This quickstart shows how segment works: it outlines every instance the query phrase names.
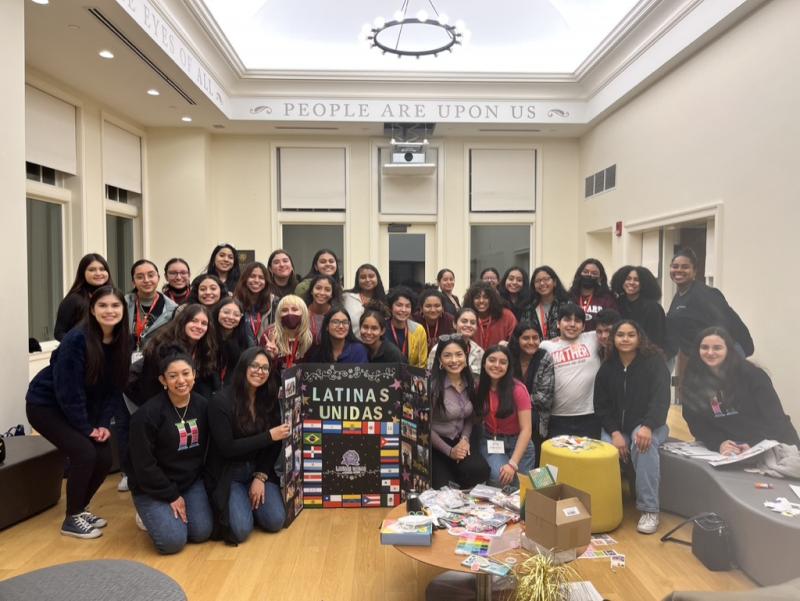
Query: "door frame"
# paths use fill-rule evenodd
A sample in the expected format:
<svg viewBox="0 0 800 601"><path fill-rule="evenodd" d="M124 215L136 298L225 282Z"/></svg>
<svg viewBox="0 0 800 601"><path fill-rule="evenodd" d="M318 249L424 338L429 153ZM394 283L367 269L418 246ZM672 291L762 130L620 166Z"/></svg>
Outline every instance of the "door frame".
<svg viewBox="0 0 800 601"><path fill-rule="evenodd" d="M436 242L436 223L402 222L406 227L406 231L396 233L417 234L425 234L425 283L435 282L438 265L438 256ZM388 231L391 224L383 221L379 226L379 257L377 266L382 274L385 274L386 280L383 285L388 289L389 283L389 238L392 233Z"/></svg>

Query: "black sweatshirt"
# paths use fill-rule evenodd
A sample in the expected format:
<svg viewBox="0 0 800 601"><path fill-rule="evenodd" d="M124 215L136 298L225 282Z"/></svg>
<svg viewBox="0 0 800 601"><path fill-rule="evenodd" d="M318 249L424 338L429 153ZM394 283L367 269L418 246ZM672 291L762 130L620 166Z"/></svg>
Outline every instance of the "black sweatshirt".
<svg viewBox="0 0 800 601"><path fill-rule="evenodd" d="M79 292L69 293L59 304L54 330L54 337L56 341L61 341L67 333L85 317L89 310L89 296Z"/></svg>
<svg viewBox="0 0 800 601"><path fill-rule="evenodd" d="M753 445L765 439L769 439L800 446L800 439L788 416L784 412L779 398L765 370L745 361L739 370L731 375L729 383L723 383L709 376L704 383L687 374L682 390L683 415L693 436L704 443L710 450L718 450L722 442L726 440Z"/></svg>
<svg viewBox="0 0 800 601"><path fill-rule="evenodd" d="M208 401L202 396L192 392L188 407L178 409L173 406L166 392L161 392L143 405L131 418L129 448L129 465L126 470L129 480L129 485L134 494L146 494L158 500L170 503L174 501L196 481L202 474L209 439L208 422ZM185 410L185 421L180 423Z"/></svg>
<svg viewBox="0 0 800 601"><path fill-rule="evenodd" d="M638 425L644 425L653 430L665 424L670 402L670 373L662 357L658 354L645 357L639 352L628 367L624 367L618 356L604 362L596 375L594 393L594 408L604 430L611 435L615 430L629 435Z"/></svg>
<svg viewBox="0 0 800 601"><path fill-rule="evenodd" d="M619 298L618 305L620 314L623 318L632 320L639 324L651 342L663 350L668 357L674 356L677 352L677 348L669 349L666 345L666 319L664 310L659 303L653 300L640 298L632 302L624 295Z"/></svg>

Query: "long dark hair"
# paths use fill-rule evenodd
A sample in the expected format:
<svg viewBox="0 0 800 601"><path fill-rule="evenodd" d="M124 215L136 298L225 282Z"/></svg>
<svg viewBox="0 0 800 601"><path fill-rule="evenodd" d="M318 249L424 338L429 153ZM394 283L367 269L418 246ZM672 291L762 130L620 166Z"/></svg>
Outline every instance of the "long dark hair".
<svg viewBox="0 0 800 601"><path fill-rule="evenodd" d="M429 378L429 393L433 415L446 416L444 401L444 387L447 374L441 366L441 356L445 348L455 343L464 353L465 359L465 365L461 372L461 377L465 385L464 391L473 407L473 420L478 421L483 414L483 408L476 395L473 376L468 362L469 351L465 340L459 335L446 335L439 339Z"/></svg>
<svg viewBox="0 0 800 601"><path fill-rule="evenodd" d="M607 275L604 266L598 259L592 258L588 258L581 262L581 263L576 270L569 293L574 297L580 295L581 291L581 273L588 264L593 264L597 266L600 273L596 290L596 294L610 293Z"/></svg>
<svg viewBox="0 0 800 601"><path fill-rule="evenodd" d="M341 286L336 279L330 276L321 274L317 274L312 279L303 299L310 308L314 301L313 296L313 289L317 282L322 281L327 281L331 286L332 293L330 302L331 306L337 305L341 304L342 298L342 290Z"/></svg>
<svg viewBox="0 0 800 601"><path fill-rule="evenodd" d="M511 309L521 309L527 306L530 301L530 290L528 284L528 275L526 270L517 266L513 266L507 269L500 280L499 287L499 293L502 299L505 300ZM512 299L511 295L506 288L506 282L510 274L515 271L521 272L522 278L522 286L517 296L516 300Z"/></svg>
<svg viewBox="0 0 800 601"><path fill-rule="evenodd" d="M271 424L270 416L276 409L278 402L277 398L279 386L277 370L263 347L251 347L242 353L232 373L229 386L233 412L234 422L241 434L248 435L265 432ZM258 355L262 355L269 363L270 371L266 382L256 390L254 407L255 419L250 411L249 384L247 380L247 371L250 365Z"/></svg>
<svg viewBox="0 0 800 601"><path fill-rule="evenodd" d="M606 352L604 361L610 361L618 359L619 353L614 342L616 334L621 326L627 324L634 328L639 338L639 345L636 350L637 356L646 357L650 357L656 355L663 357L662 351L650 341L642 327L636 321L628 319L623 319L615 323L609 336L610 340L610 347Z"/></svg>
<svg viewBox="0 0 800 601"><path fill-rule="evenodd" d="M683 402L696 407L708 402L715 393L721 390L725 396L725 400L735 406L735 378L743 372L757 369L754 365L744 359L735 349L736 342L725 328L713 326L701 331L696 338L690 353L681 388L681 398ZM724 341L727 351L726 357L721 366L717 376L701 359L699 349L702 339L712 335L719 336Z"/></svg>
<svg viewBox="0 0 800 601"><path fill-rule="evenodd" d="M486 409L487 416L490 412L489 395L492 381L485 368L487 358L494 353L500 352L507 358L508 368L504 376L498 381L497 392L499 403L495 414L496 418L505 418L513 414L516 406L513 398L514 388L513 358L506 345L494 345L485 350L482 360L477 395L479 401Z"/></svg>
<svg viewBox="0 0 800 601"><path fill-rule="evenodd" d="M272 293L278 296L285 294L284 290L288 288L293 291L296 286L301 282L300 277L295 273L294 262L290 254L285 249L275 249L269 256L266 264L268 269L267 274L269 287ZM272 261L279 254L283 254L287 256L292 266L292 271L288 278L286 286L278 287L277 283L273 280L273 275L270 269Z"/></svg>
<svg viewBox="0 0 800 601"><path fill-rule="evenodd" d="M365 269L373 271L376 275L377 279L377 284L372 296L372 300L376 300L382 302L386 302L386 292L379 270L372 264L366 263L359 266L356 271L354 285L348 292L359 293L361 292L359 281L360 272Z"/></svg>
<svg viewBox="0 0 800 601"><path fill-rule="evenodd" d="M559 277L553 268L547 265L536 267L531 276L530 282L531 304L535 307L541 302L541 296L536 289L534 283L537 275L542 272L547 273L554 282L554 301L563 302L569 300L569 294L563 285Z"/></svg>
<svg viewBox="0 0 800 601"><path fill-rule="evenodd" d="M320 351L318 357L321 362L334 362L333 354L332 341L330 334L328 330L331 319L337 314L344 314L351 323L351 326L347 328L347 332L345 338L345 346L349 343L358 342L352 332L352 322L349 314L342 305L334 305L324 317L321 326Z"/></svg>
<svg viewBox="0 0 800 601"><path fill-rule="evenodd" d="M109 265L106 260L102 255L95 253L88 253L82 257L78 264L74 281L67 293L67 295L75 293L80 295L88 300L97 288L89 284L85 278L85 271L91 263L96 261L102 264L108 275L108 281L102 286L114 286L114 284Z"/></svg>
<svg viewBox="0 0 800 601"><path fill-rule="evenodd" d="M231 250L233 257L233 265L227 277L225 286L223 284L223 290L233 291L240 277L240 265L237 251L230 243L223 243L216 246L212 252L206 269L206 273L218 277L220 277L215 264L215 259L218 252L224 248Z"/></svg>
<svg viewBox="0 0 800 601"><path fill-rule="evenodd" d="M243 306L239 300L233 297L224 297L214 308L212 312L212 321L214 322L216 338L216 343L218 351L218 368L221 370L226 368L230 369L231 373L242 352L249 347L249 343L245 323ZM222 309L229 304L233 304L241 311L242 317L237 327L226 337L225 332L219 321L219 316Z"/></svg>
<svg viewBox="0 0 800 601"><path fill-rule="evenodd" d="M641 266L625 265L616 271L612 276L610 287L617 297L621 299L626 298L626 294L624 290L624 284L629 274L633 271L637 273L640 283L640 297L647 300L660 301L662 292L657 280L651 271L645 267Z"/></svg>
<svg viewBox="0 0 800 601"><path fill-rule="evenodd" d="M269 273L267 267L261 262L254 261L247 264L242 271L235 288L233 296L239 300L244 308L246 312L268 313L272 307L271 298L271 293L269 285ZM265 282L264 288L259 293L253 293L247 286L247 281L252 274L257 269L261 269Z"/></svg>
<svg viewBox="0 0 800 601"><path fill-rule="evenodd" d="M474 305L474 300L482 294L486 295L489 300L489 315L494 319L499 319L503 315L504 304L497 290L491 284L481 280L472 284L465 295L462 303L464 307L473 309L479 318L478 312Z"/></svg>
<svg viewBox="0 0 800 601"><path fill-rule="evenodd" d="M333 256L336 262L336 270L332 277L338 281L341 281L341 262L336 253L332 249L324 248L318 250L313 256L310 269L304 278L311 278L320 273L317 269L316 266L317 261L321 255L326 254Z"/></svg>
<svg viewBox="0 0 800 601"><path fill-rule="evenodd" d="M216 275L206 273L199 275L192 280L190 296L189 295L188 303L193 304L200 304L198 293L200 284L207 279L213 280L217 284L220 289L220 300L226 296L225 292L226 290L225 286Z"/></svg>
<svg viewBox="0 0 800 601"><path fill-rule="evenodd" d="M175 316L173 320L155 332L147 345L145 352L156 353L161 346L168 344L177 344L194 357L194 363L199 377L207 377L216 370L217 362L217 348L215 328L209 309L199 303L193 303L186 306ZM208 330L201 340L193 344L186 334L185 329L187 324L200 313L205 314L208 320Z"/></svg>
<svg viewBox="0 0 800 601"><path fill-rule="evenodd" d="M86 372L84 381L88 385L97 384L101 379L106 363L103 347L103 331L92 311L101 298L110 295L115 297L122 305L122 320L114 326L110 346L112 353L112 359L111 363L112 377L115 388L121 391L127 386L130 364L130 338L127 305L122 291L110 285L105 285L98 288L89 299L89 309L82 321L86 342Z"/></svg>
<svg viewBox="0 0 800 601"><path fill-rule="evenodd" d="M513 360L512 363L514 377L527 384L527 374L523 374L521 368L521 361L522 351L520 346L519 339L527 330L534 330L538 335L541 341L545 340L541 329L537 323L526 321L521 321L516 326L510 338L507 346ZM531 364L535 362L538 364L537 357L543 355L545 351L540 347L534 355Z"/></svg>

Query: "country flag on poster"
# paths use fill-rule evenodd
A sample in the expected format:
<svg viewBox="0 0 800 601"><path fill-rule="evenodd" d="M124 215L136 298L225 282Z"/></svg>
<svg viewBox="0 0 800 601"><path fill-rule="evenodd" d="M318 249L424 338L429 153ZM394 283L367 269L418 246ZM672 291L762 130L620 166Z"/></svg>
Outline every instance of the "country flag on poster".
<svg viewBox="0 0 800 601"><path fill-rule="evenodd" d="M399 448L399 439L395 437L391 437L387 438L382 436L381 441L381 449L390 448L388 449L395 448Z"/></svg>
<svg viewBox="0 0 800 601"><path fill-rule="evenodd" d="M322 497L311 497L305 496L303 500L304 507L322 507Z"/></svg>
<svg viewBox="0 0 800 601"><path fill-rule="evenodd" d="M324 421L322 428L324 433L342 433L342 421Z"/></svg>
<svg viewBox="0 0 800 601"><path fill-rule="evenodd" d="M342 429L343 434L362 434L362 422L358 421L344 421Z"/></svg>
<svg viewBox="0 0 800 601"><path fill-rule="evenodd" d="M322 459L318 460L303 460L303 469L306 471L316 471L318 472L322 470Z"/></svg>
<svg viewBox="0 0 800 601"><path fill-rule="evenodd" d="M393 507L399 504L400 500L400 494L386 494L385 497L385 506L389 507Z"/></svg>
<svg viewBox="0 0 800 601"><path fill-rule="evenodd" d="M362 496L362 507L381 507L381 495L377 494L366 494Z"/></svg>
<svg viewBox="0 0 800 601"><path fill-rule="evenodd" d="M309 473L304 473L303 478L305 482L322 482L322 472L307 472Z"/></svg>
<svg viewBox="0 0 800 601"><path fill-rule="evenodd" d="M400 493L400 479L382 479L382 488L386 491L391 492L395 492Z"/></svg>
<svg viewBox="0 0 800 601"><path fill-rule="evenodd" d="M304 445L308 446L319 445L322 441L322 434L311 432L313 433L304 433L303 438Z"/></svg>
<svg viewBox="0 0 800 601"><path fill-rule="evenodd" d="M362 421L362 434L380 434L380 422L368 421Z"/></svg>
<svg viewBox="0 0 800 601"><path fill-rule="evenodd" d="M304 420L303 425L304 431L313 432L322 432L322 420Z"/></svg>
<svg viewBox="0 0 800 601"><path fill-rule="evenodd" d="M388 435L397 435L399 432L399 424L394 422L381 422L381 434L385 436Z"/></svg>
<svg viewBox="0 0 800 601"><path fill-rule="evenodd" d="M342 495L327 495L323 497L323 508L342 508Z"/></svg>
<svg viewBox="0 0 800 601"><path fill-rule="evenodd" d="M380 474L382 478L393 477L399 477L400 473L399 464L382 464L380 468Z"/></svg>
<svg viewBox="0 0 800 601"><path fill-rule="evenodd" d="M306 483L303 488L304 495L318 495L322 494L322 486L310 486Z"/></svg>
<svg viewBox="0 0 800 601"><path fill-rule="evenodd" d="M342 495L342 501L343 507L347 508L352 507L361 507L361 495Z"/></svg>
<svg viewBox="0 0 800 601"><path fill-rule="evenodd" d="M390 449L388 450L380 450L380 462L383 464L394 464L399 463L399 449Z"/></svg>
<svg viewBox="0 0 800 601"><path fill-rule="evenodd" d="M321 458L322 454L322 448L319 446L312 446L303 450L303 459L316 459Z"/></svg>

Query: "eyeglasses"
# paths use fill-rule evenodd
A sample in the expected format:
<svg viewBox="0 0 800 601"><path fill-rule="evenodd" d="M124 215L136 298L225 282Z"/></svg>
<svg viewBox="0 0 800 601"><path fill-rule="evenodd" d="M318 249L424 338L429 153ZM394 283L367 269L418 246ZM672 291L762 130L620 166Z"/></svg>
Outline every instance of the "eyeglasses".
<svg viewBox="0 0 800 601"><path fill-rule="evenodd" d="M268 374L270 369L268 364L264 365L256 363L252 363L248 366L251 371L258 373Z"/></svg>
<svg viewBox="0 0 800 601"><path fill-rule="evenodd" d="M534 281L534 285L546 284L551 282L553 281L552 277L547 276L549 277L543 278L538 278Z"/></svg>
<svg viewBox="0 0 800 601"><path fill-rule="evenodd" d="M439 336L438 341L442 343L453 341L460 341L464 339L462 334L447 334Z"/></svg>
<svg viewBox="0 0 800 601"><path fill-rule="evenodd" d="M339 320L333 319L329 321L330 325L331 325L335 327L346 327L350 325L350 321L348 320Z"/></svg>
<svg viewBox="0 0 800 601"><path fill-rule="evenodd" d="M169 271L168 270L167 275L171 277L188 277L190 272L186 271Z"/></svg>

